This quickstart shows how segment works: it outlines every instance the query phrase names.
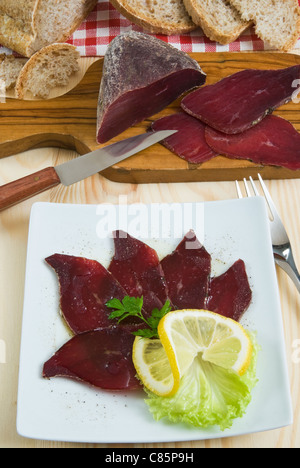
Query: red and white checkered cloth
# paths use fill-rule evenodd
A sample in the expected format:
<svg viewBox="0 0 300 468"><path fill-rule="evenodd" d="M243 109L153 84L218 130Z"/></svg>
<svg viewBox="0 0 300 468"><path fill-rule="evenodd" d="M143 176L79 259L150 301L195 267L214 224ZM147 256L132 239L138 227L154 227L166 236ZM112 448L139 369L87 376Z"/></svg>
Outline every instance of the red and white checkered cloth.
<svg viewBox="0 0 300 468"><path fill-rule="evenodd" d="M133 29L141 32L141 29L133 24L125 18L106 0L98 0L98 4L95 10L91 13L87 19L73 35L68 42L77 46L82 56L104 56L108 45L113 38L122 33ZM186 52L242 51L258 51L271 49L270 47L255 35L254 28L249 29L242 34L239 39L232 43L224 46L210 40L205 36L200 28L190 33L179 36L156 36L161 39ZM300 48L300 39L296 46Z"/></svg>
<svg viewBox="0 0 300 468"><path fill-rule="evenodd" d="M133 29L137 31L142 31L140 28L134 25L120 14L107 0L98 0L97 6L94 10L71 37L67 42L76 45L82 57L104 56L106 52L108 44L118 35L122 33ZM257 37L253 28L248 29L235 42L224 46L210 40L205 36L200 28L188 34L171 36L156 36L161 39L186 52L212 52L216 51L220 52L237 51L260 51L270 49L270 46ZM296 47L300 49L300 38ZM0 47L0 52L6 50Z"/></svg>

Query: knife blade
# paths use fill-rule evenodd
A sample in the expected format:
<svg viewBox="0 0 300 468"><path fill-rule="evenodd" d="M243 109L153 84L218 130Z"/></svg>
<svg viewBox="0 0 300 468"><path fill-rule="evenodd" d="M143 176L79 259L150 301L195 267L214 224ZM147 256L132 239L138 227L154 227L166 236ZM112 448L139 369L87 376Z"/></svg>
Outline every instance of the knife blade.
<svg viewBox="0 0 300 468"><path fill-rule="evenodd" d="M129 138L97 150L55 167L49 167L30 175L0 187L0 211L15 205L25 200L56 186L61 184L65 186L69 186L102 171L127 158L142 151L147 148L161 141L177 132L176 130L166 130L155 132L147 133Z"/></svg>

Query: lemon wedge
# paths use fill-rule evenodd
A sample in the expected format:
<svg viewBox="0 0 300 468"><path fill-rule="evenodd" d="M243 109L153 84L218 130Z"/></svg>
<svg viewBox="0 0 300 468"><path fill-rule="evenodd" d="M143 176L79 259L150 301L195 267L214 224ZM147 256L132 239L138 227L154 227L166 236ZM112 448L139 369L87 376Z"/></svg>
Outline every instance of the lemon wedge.
<svg viewBox="0 0 300 468"><path fill-rule="evenodd" d="M133 347L133 362L138 375L144 386L158 396L172 396L177 392L181 379L192 365L199 352L203 360L232 371L241 376L246 372L251 362L252 352L252 344L244 328L236 321L206 310L182 310L168 313L161 320L158 327L159 339L150 339L136 336Z"/></svg>

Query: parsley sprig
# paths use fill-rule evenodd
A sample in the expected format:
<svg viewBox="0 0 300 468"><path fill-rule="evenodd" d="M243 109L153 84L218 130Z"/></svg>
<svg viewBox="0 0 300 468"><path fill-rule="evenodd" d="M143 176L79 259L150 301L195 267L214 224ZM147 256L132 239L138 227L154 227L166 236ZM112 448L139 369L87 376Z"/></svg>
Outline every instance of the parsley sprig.
<svg viewBox="0 0 300 468"><path fill-rule="evenodd" d="M107 302L106 305L109 309L110 308L115 310L109 315L109 319L118 319L118 323L124 320L128 317L133 317L138 318L146 324L149 327L145 329L140 329L132 333L135 335L148 338L159 338L158 331L158 325L160 321L166 314L172 310L172 309L168 300L161 309L155 308L152 312L151 316L147 318L144 317L143 312L143 297L138 298L127 296L121 301L118 299L113 299Z"/></svg>

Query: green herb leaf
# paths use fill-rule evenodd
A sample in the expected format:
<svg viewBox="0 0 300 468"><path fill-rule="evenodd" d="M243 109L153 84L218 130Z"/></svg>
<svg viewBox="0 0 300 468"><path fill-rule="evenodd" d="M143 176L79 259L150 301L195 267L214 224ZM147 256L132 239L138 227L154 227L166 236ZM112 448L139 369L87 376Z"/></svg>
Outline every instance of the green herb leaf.
<svg viewBox="0 0 300 468"><path fill-rule="evenodd" d="M157 333L154 331L150 329L141 329L133 333L133 335L142 337L151 339L152 338L157 338Z"/></svg>
<svg viewBox="0 0 300 468"><path fill-rule="evenodd" d="M162 309L155 308L149 318L145 318L142 311L143 307L143 297L138 298L127 296L121 301L118 299L113 299L107 302L106 305L108 308L115 309L109 316L109 319L118 319L118 323L119 323L128 317L133 317L138 318L146 324L148 328L139 330L133 333L134 335L139 336L150 338L158 338L158 332L157 328L160 321L166 314L172 310L169 300L168 302L167 300Z"/></svg>
<svg viewBox="0 0 300 468"><path fill-rule="evenodd" d="M120 300L118 299L113 299L111 300L107 303L107 305L108 307L116 309L121 309L119 310L123 309L123 306Z"/></svg>
<svg viewBox="0 0 300 468"><path fill-rule="evenodd" d="M143 298L137 298L126 296L122 302L118 299L113 299L107 302L106 305L108 308L115 309L109 316L109 319L113 319L118 318L118 324L129 316L138 317L142 319L141 311L143 306Z"/></svg>
<svg viewBox="0 0 300 468"><path fill-rule="evenodd" d="M124 311L122 310L116 310L109 315L109 319L112 319L122 317L124 315Z"/></svg>
<svg viewBox="0 0 300 468"><path fill-rule="evenodd" d="M143 297L139 298L137 298L126 296L123 300L123 305L127 312L133 315L139 315L141 312L143 305Z"/></svg>

